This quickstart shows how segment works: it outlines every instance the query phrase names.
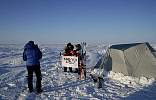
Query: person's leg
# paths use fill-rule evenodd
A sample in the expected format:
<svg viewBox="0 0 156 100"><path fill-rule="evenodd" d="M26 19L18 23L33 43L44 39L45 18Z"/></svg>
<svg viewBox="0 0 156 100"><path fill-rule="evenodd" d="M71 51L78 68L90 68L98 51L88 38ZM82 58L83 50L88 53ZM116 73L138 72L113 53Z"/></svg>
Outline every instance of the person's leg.
<svg viewBox="0 0 156 100"><path fill-rule="evenodd" d="M32 83L33 79L33 70L27 67L28 75L28 87L30 92L33 92L33 81Z"/></svg>
<svg viewBox="0 0 156 100"><path fill-rule="evenodd" d="M69 67L69 71L72 72L72 67Z"/></svg>
<svg viewBox="0 0 156 100"><path fill-rule="evenodd" d="M78 73L78 68L75 68L75 73Z"/></svg>
<svg viewBox="0 0 156 100"><path fill-rule="evenodd" d="M67 67L64 67L64 72L67 72Z"/></svg>
<svg viewBox="0 0 156 100"><path fill-rule="evenodd" d="M78 69L78 75L80 75L80 66Z"/></svg>
<svg viewBox="0 0 156 100"><path fill-rule="evenodd" d="M34 66L37 67L35 69L36 79L37 77L36 86L37 92L42 92L41 86L42 88L41 82L42 78L41 74L40 65L36 65L38 66Z"/></svg>

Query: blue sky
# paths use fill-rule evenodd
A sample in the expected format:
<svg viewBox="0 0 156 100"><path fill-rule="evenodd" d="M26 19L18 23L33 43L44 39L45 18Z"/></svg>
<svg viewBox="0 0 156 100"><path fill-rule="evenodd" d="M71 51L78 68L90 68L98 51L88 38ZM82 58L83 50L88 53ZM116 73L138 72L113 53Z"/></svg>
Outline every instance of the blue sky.
<svg viewBox="0 0 156 100"><path fill-rule="evenodd" d="M142 42L147 41L156 43L156 0L0 0L0 42L14 42L21 43L25 42L29 40L34 40L38 42L45 43L53 43L57 42L58 43L70 41L77 42L81 41L92 42L101 42L99 41L110 43L121 42L119 43L132 42Z"/></svg>

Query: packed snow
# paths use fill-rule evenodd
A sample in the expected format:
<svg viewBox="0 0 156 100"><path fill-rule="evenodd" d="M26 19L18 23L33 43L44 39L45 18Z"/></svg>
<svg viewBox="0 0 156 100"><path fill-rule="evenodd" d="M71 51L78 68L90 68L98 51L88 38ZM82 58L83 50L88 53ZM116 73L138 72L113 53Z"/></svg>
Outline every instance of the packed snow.
<svg viewBox="0 0 156 100"><path fill-rule="evenodd" d="M109 45L101 44L88 44L87 47L87 55L86 53L87 59L87 79L78 80L78 73L63 72L63 69L61 65L60 56L60 52L63 52L64 44L41 45L39 47L43 53L43 59L41 60L42 82L43 93L39 94L31 93L28 92L27 83L27 71L25 66L25 62L22 59L23 45L11 44L0 44L0 100L49 100L57 100L61 99L62 100L66 99L73 100L81 99L92 100L156 100L156 82L154 78L149 79L145 77L136 78L136 77L125 76L121 73L108 72L106 78L105 76L102 83L102 88L97 88L97 84L94 83L90 76L91 69L94 67L97 62L106 51ZM36 80L34 74L34 87ZM154 49L156 46L153 45Z"/></svg>

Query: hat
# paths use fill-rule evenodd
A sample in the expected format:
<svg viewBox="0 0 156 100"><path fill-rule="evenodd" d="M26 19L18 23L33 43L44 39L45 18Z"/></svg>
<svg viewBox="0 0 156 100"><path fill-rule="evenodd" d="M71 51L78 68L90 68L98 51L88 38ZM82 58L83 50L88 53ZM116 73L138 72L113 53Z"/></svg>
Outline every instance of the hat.
<svg viewBox="0 0 156 100"><path fill-rule="evenodd" d="M34 41L29 41L30 44L34 44Z"/></svg>
<svg viewBox="0 0 156 100"><path fill-rule="evenodd" d="M67 47L73 45L69 42L67 45Z"/></svg>

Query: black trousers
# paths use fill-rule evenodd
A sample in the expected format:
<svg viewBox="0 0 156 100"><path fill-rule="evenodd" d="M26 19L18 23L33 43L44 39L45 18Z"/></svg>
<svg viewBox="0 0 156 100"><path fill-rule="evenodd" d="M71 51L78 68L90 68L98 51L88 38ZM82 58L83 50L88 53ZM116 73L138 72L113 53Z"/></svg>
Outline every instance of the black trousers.
<svg viewBox="0 0 156 100"><path fill-rule="evenodd" d="M28 85L29 91L32 91L33 89L33 75L34 71L36 75L36 80L37 78L36 83L36 88L37 90L41 90L41 79L42 81L41 74L40 65L36 65L32 66L27 66L28 76Z"/></svg>
<svg viewBox="0 0 156 100"><path fill-rule="evenodd" d="M64 72L67 72L67 67L64 67ZM69 67L69 71L72 72L72 67Z"/></svg>

